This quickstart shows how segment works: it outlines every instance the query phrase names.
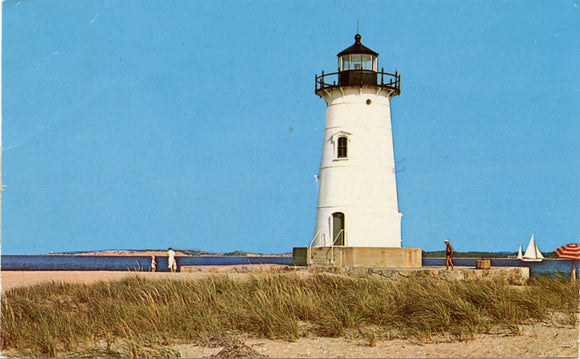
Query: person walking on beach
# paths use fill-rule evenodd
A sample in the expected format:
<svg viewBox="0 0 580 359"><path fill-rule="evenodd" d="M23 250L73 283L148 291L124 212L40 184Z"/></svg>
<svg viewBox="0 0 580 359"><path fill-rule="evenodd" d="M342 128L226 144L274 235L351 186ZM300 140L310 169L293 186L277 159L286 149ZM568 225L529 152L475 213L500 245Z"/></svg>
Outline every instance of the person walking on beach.
<svg viewBox="0 0 580 359"><path fill-rule="evenodd" d="M449 270L449 266L451 266L451 269L454 270L454 265L452 259L453 254L454 252L453 248L449 242L449 240L445 240L446 248L446 270Z"/></svg>
<svg viewBox="0 0 580 359"><path fill-rule="evenodd" d="M177 266L175 256L175 252L171 249L173 248L169 248L167 252L168 260L168 267L170 271L170 272L175 273L177 269Z"/></svg>
<svg viewBox="0 0 580 359"><path fill-rule="evenodd" d="M155 272L157 267L157 264L156 259L154 255L152 255L151 258L151 263L150 268L151 266L151 272Z"/></svg>

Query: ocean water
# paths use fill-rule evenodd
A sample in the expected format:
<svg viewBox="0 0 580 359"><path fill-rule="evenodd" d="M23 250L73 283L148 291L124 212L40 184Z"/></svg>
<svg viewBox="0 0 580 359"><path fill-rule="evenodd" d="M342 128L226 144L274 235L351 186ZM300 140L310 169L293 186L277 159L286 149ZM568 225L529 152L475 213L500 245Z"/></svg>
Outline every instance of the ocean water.
<svg viewBox="0 0 580 359"><path fill-rule="evenodd" d="M61 255L0 255L0 269L7 271L59 270L114 271L150 271L150 256L83 256ZM529 267L531 276L562 274L568 276L571 272L571 265L580 266L580 261L553 259L548 259L541 262L523 262L516 259L491 259L491 267ZM183 257L177 256L178 267L192 265L208 265L271 264L279 264L292 265L292 257L273 257L269 256L253 257L228 257L220 256L198 257ZM454 264L458 266L464 266L475 267L476 258L453 258ZM445 258L423 258L423 266L445 266ZM156 256L158 271L168 271L166 256Z"/></svg>
<svg viewBox="0 0 580 359"><path fill-rule="evenodd" d="M150 271L151 256L84 256L62 255L0 255L0 269L3 270L23 271L62 270L96 271L100 270L105 271ZM182 266L201 265L228 265L251 264L292 264L292 258L286 257L232 257L216 256L208 257L176 256L178 268ZM157 271L163 272L168 270L167 256L157 256Z"/></svg>
<svg viewBox="0 0 580 359"><path fill-rule="evenodd" d="M577 269L580 264L580 261L576 261L560 259L546 259L541 262L524 262L517 259L505 259L501 258L497 259L490 259L492 267L530 267L530 276L551 275L561 274L566 276L570 276L572 263ZM475 267L476 261L479 258L453 258L454 265L459 266L464 266ZM422 265L425 266L445 266L445 258L423 258Z"/></svg>

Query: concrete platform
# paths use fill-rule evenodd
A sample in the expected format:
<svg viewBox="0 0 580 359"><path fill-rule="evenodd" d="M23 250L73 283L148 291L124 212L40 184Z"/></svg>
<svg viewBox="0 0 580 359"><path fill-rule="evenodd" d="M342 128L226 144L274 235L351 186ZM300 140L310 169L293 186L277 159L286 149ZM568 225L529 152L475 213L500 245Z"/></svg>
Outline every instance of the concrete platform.
<svg viewBox="0 0 580 359"><path fill-rule="evenodd" d="M447 270L443 267L402 268L353 267L314 266L302 267L303 269L313 273L331 273L349 275L358 277L373 276L387 278L432 277L449 281L470 280L495 280L500 279L512 285L523 285L528 280L530 275L528 267L493 267L489 269L477 269L473 267L461 267L455 266L455 270Z"/></svg>
<svg viewBox="0 0 580 359"><path fill-rule="evenodd" d="M395 279L399 278L430 277L437 279L452 281L471 280L502 280L509 284L516 285L522 285L528 280L530 275L528 267L492 267L488 269L477 269L473 267L461 267L455 266L455 271L447 270L443 267L399 268L355 267L309 266L296 266L276 264L254 264L252 265L231 265L209 266L181 266L181 272L195 274L220 274L237 275L282 274L292 272L309 275L317 273L328 273L360 277L366 277L370 276ZM178 276L173 275L176 279Z"/></svg>
<svg viewBox="0 0 580 359"><path fill-rule="evenodd" d="M317 266L340 267L368 267L391 268L421 268L422 264L422 252L420 248L410 248L406 247L402 248L382 247L349 247L336 246L332 247L295 247L293 250L293 261L295 266Z"/></svg>

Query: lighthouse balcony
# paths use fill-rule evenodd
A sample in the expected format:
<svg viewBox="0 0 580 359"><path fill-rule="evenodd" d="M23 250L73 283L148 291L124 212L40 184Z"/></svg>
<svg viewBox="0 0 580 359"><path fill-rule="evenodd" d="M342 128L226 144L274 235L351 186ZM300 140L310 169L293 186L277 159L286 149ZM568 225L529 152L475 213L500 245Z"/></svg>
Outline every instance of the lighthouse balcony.
<svg viewBox="0 0 580 359"><path fill-rule="evenodd" d="M370 70L358 69L325 74L323 71L321 75L315 75L315 93L322 97L322 93L326 90L339 87L349 87L356 86L360 87L367 86L377 87L393 91L393 96L400 95L400 90L401 76L396 71L395 74L384 72L383 68L380 72Z"/></svg>

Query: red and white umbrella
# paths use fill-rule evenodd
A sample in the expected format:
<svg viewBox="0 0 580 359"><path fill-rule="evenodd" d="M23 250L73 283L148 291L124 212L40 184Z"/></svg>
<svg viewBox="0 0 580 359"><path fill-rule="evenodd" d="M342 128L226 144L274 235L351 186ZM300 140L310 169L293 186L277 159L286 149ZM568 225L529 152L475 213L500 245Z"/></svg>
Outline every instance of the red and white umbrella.
<svg viewBox="0 0 580 359"><path fill-rule="evenodd" d="M560 247L555 250L555 255L556 253L557 257L563 259L580 260L580 244L576 243L570 243Z"/></svg>

